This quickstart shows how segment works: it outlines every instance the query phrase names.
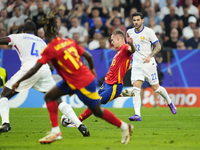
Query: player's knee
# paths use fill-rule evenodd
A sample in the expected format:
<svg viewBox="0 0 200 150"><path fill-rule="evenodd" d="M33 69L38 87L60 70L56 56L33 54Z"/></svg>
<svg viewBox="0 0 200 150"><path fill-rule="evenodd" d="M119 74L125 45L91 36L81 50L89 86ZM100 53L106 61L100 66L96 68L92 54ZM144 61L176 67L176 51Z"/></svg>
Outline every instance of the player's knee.
<svg viewBox="0 0 200 150"><path fill-rule="evenodd" d="M53 101L52 100L52 99L50 95L51 94L46 93L44 97L46 103L47 102Z"/></svg>
<svg viewBox="0 0 200 150"><path fill-rule="evenodd" d="M98 117L102 118L103 114L104 113L98 112L94 112L93 114L97 117Z"/></svg>
<svg viewBox="0 0 200 150"><path fill-rule="evenodd" d="M141 89L137 87L133 87L133 92L136 96L136 94L140 94Z"/></svg>
<svg viewBox="0 0 200 150"><path fill-rule="evenodd" d="M100 105L99 103L98 106L93 109L91 109L93 113L96 117L98 117L102 118L104 110Z"/></svg>
<svg viewBox="0 0 200 150"><path fill-rule="evenodd" d="M156 92L159 93L161 86L158 84L154 85L152 85L152 89Z"/></svg>

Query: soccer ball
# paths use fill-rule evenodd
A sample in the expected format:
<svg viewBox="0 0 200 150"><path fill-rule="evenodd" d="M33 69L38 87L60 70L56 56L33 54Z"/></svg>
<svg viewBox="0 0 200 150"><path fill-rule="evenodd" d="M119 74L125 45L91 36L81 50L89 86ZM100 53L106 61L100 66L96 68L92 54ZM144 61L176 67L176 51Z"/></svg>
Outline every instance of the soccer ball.
<svg viewBox="0 0 200 150"><path fill-rule="evenodd" d="M60 121L62 125L62 126L66 127L70 124L72 123L71 119L68 118L64 115L62 115Z"/></svg>

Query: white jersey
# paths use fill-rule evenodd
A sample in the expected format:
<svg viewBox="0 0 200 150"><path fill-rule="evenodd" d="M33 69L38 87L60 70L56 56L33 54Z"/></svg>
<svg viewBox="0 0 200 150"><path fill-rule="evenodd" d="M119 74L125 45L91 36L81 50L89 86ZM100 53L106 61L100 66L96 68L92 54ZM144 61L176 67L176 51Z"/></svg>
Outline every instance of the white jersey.
<svg viewBox="0 0 200 150"><path fill-rule="evenodd" d="M158 40L153 30L147 27L143 27L143 28L140 32L136 32L135 29L136 28L129 29L127 32L133 39L134 44L136 48L136 52L133 55L133 60L131 74L131 83L133 84L134 82L139 80L143 81L146 79L151 85L158 84L159 82L156 67L157 63L156 65L155 59L156 58L152 57L149 63L143 63L143 59L152 53L152 44L154 44L159 41Z"/></svg>
<svg viewBox="0 0 200 150"><path fill-rule="evenodd" d="M153 30L149 28L144 26L142 30L140 32L136 32L135 29L136 28L129 29L127 32L133 40L134 44L136 48L136 52L133 55L133 62L136 62L142 65L143 61L142 59L146 57L152 53L152 44L154 44L159 41L158 40ZM152 57L150 62L156 63L154 57Z"/></svg>
<svg viewBox="0 0 200 150"><path fill-rule="evenodd" d="M40 53L41 55L42 50L46 47L46 43L40 38L32 34L24 33L20 33L22 34L12 34L8 36L9 40L9 45L13 45L18 54L21 61L21 69L23 70L27 70L27 71L34 66L37 61L41 56ZM49 67L46 63L46 65L43 65L41 69L49 69Z"/></svg>

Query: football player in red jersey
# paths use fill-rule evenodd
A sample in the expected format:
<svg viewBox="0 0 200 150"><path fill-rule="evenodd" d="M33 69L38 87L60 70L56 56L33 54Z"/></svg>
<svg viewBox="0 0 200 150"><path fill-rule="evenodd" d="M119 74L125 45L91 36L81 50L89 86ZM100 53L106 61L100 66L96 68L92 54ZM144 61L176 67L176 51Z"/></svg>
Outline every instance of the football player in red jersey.
<svg viewBox="0 0 200 150"><path fill-rule="evenodd" d="M119 96L121 94L123 86L123 79L125 75L129 68L130 63L131 61L132 53L134 53L136 49L134 45L133 44L133 39L131 38L127 35L127 40L129 44L128 46L125 42L125 36L124 32L119 29L118 29L114 31L111 36L111 41L115 48L119 49L118 50L113 59L108 72L105 78L105 80L103 84L98 92L100 96L101 102L101 104L105 104L111 101L115 98ZM84 120L89 117L92 113L92 111L88 108L79 116L79 120L83 121Z"/></svg>
<svg viewBox="0 0 200 150"><path fill-rule="evenodd" d="M84 55L85 51L77 43L70 39L64 40L58 37L57 36L57 27L55 22L55 18L50 18L44 27L45 31L45 37L49 44L43 51L41 55L43 57L38 60L34 67L28 71L25 75L14 84L12 88L14 90L19 86L20 82L27 79L36 73L42 65L50 61L51 61L54 66L63 79L63 80L56 84L50 91L45 94L45 100L47 104L52 103L51 107L53 107L53 102L58 98L64 95L69 94L77 94L80 99L84 104L88 106L95 116L99 117L116 126L122 129L122 138L121 142L126 145L130 141L131 133L133 126L122 121L118 118L110 111L101 107L100 97L96 90L96 86L97 86L95 77L94 72L95 74L94 65L90 66L90 70L84 65L80 59L80 55ZM85 127L80 125L78 130L83 130L83 136L89 136L89 131ZM49 138L49 135L39 140L42 144L45 141ZM55 119L50 117L50 120ZM71 118L68 116L69 120Z"/></svg>

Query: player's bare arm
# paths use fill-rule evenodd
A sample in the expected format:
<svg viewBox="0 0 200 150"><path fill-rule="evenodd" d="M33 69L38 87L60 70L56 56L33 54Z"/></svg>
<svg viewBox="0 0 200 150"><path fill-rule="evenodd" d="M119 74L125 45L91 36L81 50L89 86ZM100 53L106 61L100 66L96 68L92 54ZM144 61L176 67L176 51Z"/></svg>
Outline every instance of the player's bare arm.
<svg viewBox="0 0 200 150"><path fill-rule="evenodd" d="M154 44L154 48L151 54L143 59L143 63L149 63L152 56L153 58L161 49L161 45L159 41Z"/></svg>
<svg viewBox="0 0 200 150"><path fill-rule="evenodd" d="M18 87L21 82L31 77L32 76L40 69L43 64L38 62L37 62L33 68L32 68L20 79L12 86L12 90L14 90Z"/></svg>
<svg viewBox="0 0 200 150"><path fill-rule="evenodd" d="M89 67L91 71L95 76L96 77L97 77L96 72L94 68L94 63L92 55L87 51L85 50L82 56L85 57L89 64Z"/></svg>
<svg viewBox="0 0 200 150"><path fill-rule="evenodd" d="M136 50L136 48L134 44L133 45L133 40L129 35L127 32L127 41L130 46L128 50L131 52L135 52Z"/></svg>
<svg viewBox="0 0 200 150"><path fill-rule="evenodd" d="M8 45L9 41L8 37L0 37L0 45Z"/></svg>
<svg viewBox="0 0 200 150"><path fill-rule="evenodd" d="M159 41L154 44L154 48L151 54L150 53L150 57L154 57L161 49L161 45Z"/></svg>

